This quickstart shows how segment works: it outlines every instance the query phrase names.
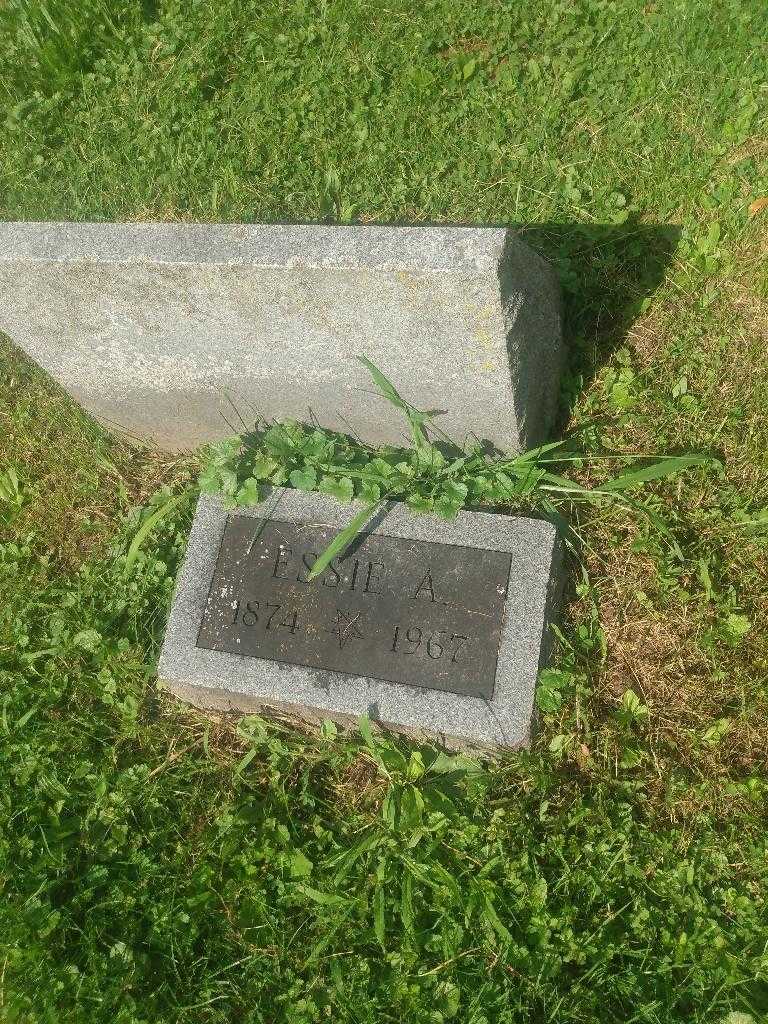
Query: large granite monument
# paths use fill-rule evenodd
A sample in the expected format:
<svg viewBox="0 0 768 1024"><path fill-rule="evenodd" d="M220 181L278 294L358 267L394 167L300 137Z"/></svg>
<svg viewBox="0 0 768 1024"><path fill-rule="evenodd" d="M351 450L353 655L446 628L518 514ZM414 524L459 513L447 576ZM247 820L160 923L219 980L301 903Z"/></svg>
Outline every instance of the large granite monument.
<svg viewBox="0 0 768 1024"><path fill-rule="evenodd" d="M434 411L436 424L458 444L473 436L510 452L532 446L546 438L556 410L562 355L559 288L551 268L507 228L130 223L4 223L0 225L0 327L102 422L170 450L191 448L243 429L259 416L269 420L288 417L353 434L370 443L398 443L405 439L401 423L381 397L371 394L369 377L353 356L367 354L417 408Z"/></svg>

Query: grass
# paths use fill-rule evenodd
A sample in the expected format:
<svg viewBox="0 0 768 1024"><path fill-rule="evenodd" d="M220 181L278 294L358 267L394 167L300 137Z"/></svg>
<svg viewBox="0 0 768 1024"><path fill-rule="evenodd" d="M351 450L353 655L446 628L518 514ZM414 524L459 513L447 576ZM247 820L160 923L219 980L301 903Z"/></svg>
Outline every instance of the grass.
<svg viewBox="0 0 768 1024"><path fill-rule="evenodd" d="M192 508L187 500L141 535L151 516L193 479L198 461L165 459L109 439L8 343L0 349L0 775L0 1018L12 1021L349 1022L761 1022L768 1014L766 803L768 720L768 435L766 130L766 10L759 3L493 2L349 2L27 3L11 0L0 11L0 85L5 121L0 167L0 214L3 218L516 222L558 269L565 289L570 368L563 390L563 430L578 431L590 451L715 453L724 467L648 484L640 500L674 530L678 549L619 504L577 512L585 568L574 570L558 658L540 685L541 727L533 750L484 769L369 737L306 736L254 719L230 720L189 711L155 690L152 671ZM601 477L587 461L575 471L586 487Z"/></svg>

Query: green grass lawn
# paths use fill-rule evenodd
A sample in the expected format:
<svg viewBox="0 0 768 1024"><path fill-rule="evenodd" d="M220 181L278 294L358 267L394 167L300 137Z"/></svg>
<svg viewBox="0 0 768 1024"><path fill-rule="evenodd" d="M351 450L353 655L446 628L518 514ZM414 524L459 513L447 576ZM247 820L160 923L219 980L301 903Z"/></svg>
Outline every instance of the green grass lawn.
<svg viewBox="0 0 768 1024"><path fill-rule="evenodd" d="M574 564L555 670L547 675L536 745L483 771L459 762L451 788L429 750L367 744L360 736L306 736L254 719L232 720L191 711L156 690L153 671L193 505L187 500L153 533L130 569L125 554L143 521L198 471L195 459L165 459L110 439L7 342L0 347L0 1019L11 1022L269 1022L532 1024L540 1022L762 1022L768 1019L768 598L768 8L757 0L552 0L421 0L218 1L8 0L0 10L0 217L7 219L357 220L516 223L558 269L565 289L570 367L563 390L563 429L577 430L587 452L713 452L723 470L694 469L637 495L673 529L677 546L617 505L578 513L584 566Z"/></svg>

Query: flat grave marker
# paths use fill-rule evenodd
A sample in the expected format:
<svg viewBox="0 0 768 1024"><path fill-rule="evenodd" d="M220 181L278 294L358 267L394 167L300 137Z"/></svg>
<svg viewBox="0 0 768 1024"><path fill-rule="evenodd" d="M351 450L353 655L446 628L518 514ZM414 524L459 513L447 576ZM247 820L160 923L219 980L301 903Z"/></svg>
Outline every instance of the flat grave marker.
<svg viewBox="0 0 768 1024"><path fill-rule="evenodd" d="M449 745L474 747L521 746L529 739L536 676L548 653L548 625L556 611L560 588L560 549L554 527L545 521L464 511L450 524L414 515L403 505L393 502L317 579L306 579L315 560L351 516L350 508L320 495L276 488L259 507L226 511L217 497L200 497L158 667L160 679L172 692L203 706L254 711L269 709L305 720L353 721L363 714L401 731L436 737Z"/></svg>

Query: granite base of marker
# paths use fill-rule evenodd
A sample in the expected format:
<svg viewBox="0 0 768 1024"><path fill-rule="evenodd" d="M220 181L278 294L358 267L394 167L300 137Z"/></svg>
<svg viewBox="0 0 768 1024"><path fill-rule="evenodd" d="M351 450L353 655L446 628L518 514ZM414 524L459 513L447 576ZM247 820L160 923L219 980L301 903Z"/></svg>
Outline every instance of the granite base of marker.
<svg viewBox="0 0 768 1024"><path fill-rule="evenodd" d="M240 694L219 688L164 681L161 686L174 696L204 711L258 715L310 734L316 734L326 720L332 721L344 732L354 732L358 727L360 715L341 712L333 708L323 709ZM488 753L501 749L513 750L528 746L529 737L502 743L495 740L484 741L469 737L438 732L427 726L411 726L398 722L381 721L375 717L375 711L368 708L364 713L368 715L374 727L419 741L435 742L447 750Z"/></svg>
<svg viewBox="0 0 768 1024"><path fill-rule="evenodd" d="M168 450L186 450L237 432L257 421L290 418L357 436L373 444L408 442L407 432L387 402L373 395L370 377L354 356L368 355L417 408L434 411L439 428L461 445L471 436L514 452L545 440L556 412L563 355L559 284L550 266L506 228L296 225L0 223L0 327L102 423Z"/></svg>
<svg viewBox="0 0 768 1024"><path fill-rule="evenodd" d="M507 553L509 568L498 632L498 646L490 698L429 688L426 672L434 668L424 656L425 685L411 685L396 681L359 674L197 646L213 601L229 600L229 592L211 593L220 568L222 540L231 514L253 520L255 538L263 521L337 530L346 525L355 510L323 496L275 488L260 506L228 513L217 498L201 495L191 530L186 557L180 573L159 664L161 686L199 707L271 714L306 727L330 718L344 726L353 725L361 715L404 734L436 740L448 747L469 749L516 748L529 742L537 676L549 655L551 622L557 615L562 583L561 547L554 527L545 521L466 511L451 523L413 515L403 504L391 503L366 529L366 536L413 541L415 578L421 578L429 545L457 546L455 585L441 592L442 581L434 579L435 597L449 596L447 615L461 613L463 552ZM355 551L337 564L339 579L348 582ZM278 555L281 576L291 576L287 556ZM447 630L433 648L449 655ZM419 621L413 602L402 614ZM283 632L289 645L291 620L286 617ZM424 614L435 609L428 600L418 605ZM375 603L369 603L371 624L376 624ZM289 581L282 584L288 592L293 584Z"/></svg>

